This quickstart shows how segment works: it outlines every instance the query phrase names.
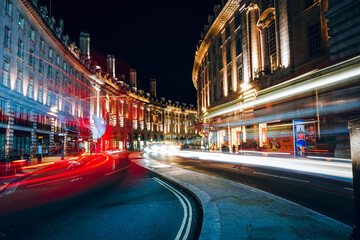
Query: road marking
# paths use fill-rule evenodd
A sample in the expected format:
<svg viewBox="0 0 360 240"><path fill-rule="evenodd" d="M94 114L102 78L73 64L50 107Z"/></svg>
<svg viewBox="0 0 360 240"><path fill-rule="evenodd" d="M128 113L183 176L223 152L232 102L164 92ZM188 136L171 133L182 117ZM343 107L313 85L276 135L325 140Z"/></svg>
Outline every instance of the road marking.
<svg viewBox="0 0 360 240"><path fill-rule="evenodd" d="M180 192L161 180L155 177L153 179L173 193L179 200L179 201L183 207L184 211L184 217L180 228L176 236L175 240L179 240L180 239L184 229L185 225L187 225L185 234L184 235L182 239L184 240L188 238L190 230L192 218L192 210L191 205L187 198ZM183 201L185 199L186 203Z"/></svg>
<svg viewBox="0 0 360 240"><path fill-rule="evenodd" d="M351 188L343 188L346 190L353 191L353 189Z"/></svg>
<svg viewBox="0 0 360 240"><path fill-rule="evenodd" d="M309 182L311 181L298 179L286 177L275 175L263 173L254 171L253 173L261 175L269 176L278 178L290 180L302 182L311 183Z"/></svg>

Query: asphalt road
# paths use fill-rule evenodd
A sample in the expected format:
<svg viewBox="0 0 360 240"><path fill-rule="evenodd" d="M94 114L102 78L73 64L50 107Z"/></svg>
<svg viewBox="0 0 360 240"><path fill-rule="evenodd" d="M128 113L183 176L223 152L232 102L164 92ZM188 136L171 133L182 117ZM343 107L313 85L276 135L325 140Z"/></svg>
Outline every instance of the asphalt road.
<svg viewBox="0 0 360 240"><path fill-rule="evenodd" d="M97 185L89 191L83 191L79 194L67 196L58 200L49 202L42 205L7 215L2 216L0 222L0 239L55 239L133 239L197 239L201 225L201 210L194 198L181 189L138 166L134 164L124 171L114 172L110 181L103 181L101 185ZM18 188L19 193L23 194L22 200L26 201L27 193L24 189ZM38 191L48 191L56 186L47 186ZM78 184L87 184L82 180ZM31 188L26 191L35 190Z"/></svg>
<svg viewBox="0 0 360 240"><path fill-rule="evenodd" d="M178 167L220 177L245 184L252 187L257 188L292 201L335 219L351 226L355 221L352 182L334 178L329 178L322 176L307 174L299 172L283 171L276 169L258 167L242 164L224 163L213 161L207 161L203 159L194 159L158 154L149 154L148 156L158 161Z"/></svg>

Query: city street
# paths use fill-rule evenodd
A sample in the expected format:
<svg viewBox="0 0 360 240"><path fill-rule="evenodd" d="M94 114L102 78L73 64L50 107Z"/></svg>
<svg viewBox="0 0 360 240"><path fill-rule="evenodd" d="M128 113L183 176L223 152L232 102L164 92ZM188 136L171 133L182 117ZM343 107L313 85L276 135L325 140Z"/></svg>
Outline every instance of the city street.
<svg viewBox="0 0 360 240"><path fill-rule="evenodd" d="M353 199L353 189L352 179L340 178L336 176L328 176L291 170L282 169L263 165L255 165L251 161L253 156L225 154L217 153L185 152L159 153L148 153L148 157L162 163L181 168L235 181L273 194L300 204L351 226L355 220L355 215ZM315 160L321 167L322 173L327 171L326 165L334 164L333 168L341 171L340 166L334 167L338 164L343 165L344 169L351 169L351 163L329 163L322 160ZM246 163L236 163L231 160L235 158L241 158L244 162L248 157L251 160ZM298 161L302 161L301 165L305 168L307 165L306 161L314 161L299 157ZM287 159L283 157L276 160L276 164ZM266 157L263 157L263 161L270 160ZM183 157L188 155L192 155L192 157Z"/></svg>
<svg viewBox="0 0 360 240"><path fill-rule="evenodd" d="M201 211L196 201L183 190L135 165L131 164L131 168L109 175L112 179L104 179L103 171L92 173L91 177L83 175L83 179L77 181L78 177L28 188L28 185L22 185L11 192L0 196L0 209L5 210L6 206L27 207L27 210L18 211L9 215L2 215L0 233L1 239L131 239L196 239L201 225ZM43 197L55 194L62 199L52 199L36 207L30 208L29 204L35 204L34 202L43 202ZM115 171L130 163L125 158L125 163L119 165ZM89 183L90 178L94 178L97 183ZM73 192L64 194L65 189ZM66 199L62 194L66 195Z"/></svg>

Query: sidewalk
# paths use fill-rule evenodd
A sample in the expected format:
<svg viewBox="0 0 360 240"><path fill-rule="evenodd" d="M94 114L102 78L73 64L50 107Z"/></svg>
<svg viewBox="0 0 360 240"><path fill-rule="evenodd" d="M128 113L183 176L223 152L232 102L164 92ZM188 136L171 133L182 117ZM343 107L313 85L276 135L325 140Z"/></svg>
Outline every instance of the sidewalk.
<svg viewBox="0 0 360 240"><path fill-rule="evenodd" d="M257 189L238 183L224 179L164 164L151 159L142 159L137 152L129 156L134 163L142 166L174 183L187 189L200 200L204 213L200 239L287 239L332 239L336 240L347 239L352 229L348 226L330 218L299 205L284 199Z"/></svg>

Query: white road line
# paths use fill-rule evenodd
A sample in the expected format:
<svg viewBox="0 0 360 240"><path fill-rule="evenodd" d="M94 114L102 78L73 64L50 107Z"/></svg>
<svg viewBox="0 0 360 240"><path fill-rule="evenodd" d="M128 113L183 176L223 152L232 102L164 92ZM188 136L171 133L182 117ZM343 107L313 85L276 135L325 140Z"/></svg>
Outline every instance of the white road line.
<svg viewBox="0 0 360 240"><path fill-rule="evenodd" d="M190 202L187 199L183 194L166 183L155 177L153 179L173 193L179 200L179 201L183 207L184 211L184 217L180 228L176 236L175 240L179 240L180 239L185 226L186 225L187 225L185 234L184 235L182 239L185 240L188 238L190 230L192 218L192 210ZM186 205L183 200L183 198L186 202Z"/></svg>
<svg viewBox="0 0 360 240"><path fill-rule="evenodd" d="M353 189L351 188L343 188L346 190L353 191Z"/></svg>
<svg viewBox="0 0 360 240"><path fill-rule="evenodd" d="M263 173L254 171L253 173L259 174L260 175L264 175L278 178L290 180L296 181L309 183L310 181L298 179L286 177L275 175Z"/></svg>

